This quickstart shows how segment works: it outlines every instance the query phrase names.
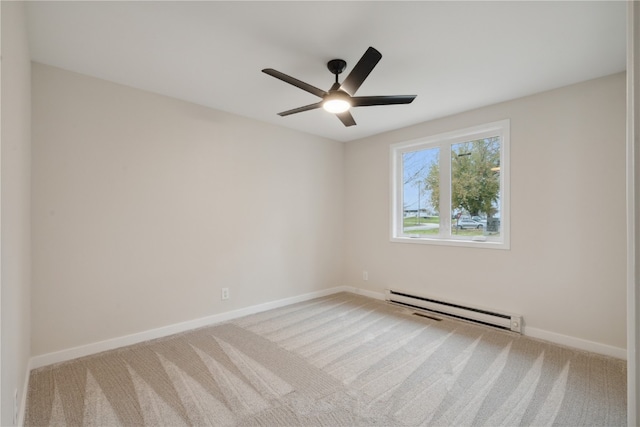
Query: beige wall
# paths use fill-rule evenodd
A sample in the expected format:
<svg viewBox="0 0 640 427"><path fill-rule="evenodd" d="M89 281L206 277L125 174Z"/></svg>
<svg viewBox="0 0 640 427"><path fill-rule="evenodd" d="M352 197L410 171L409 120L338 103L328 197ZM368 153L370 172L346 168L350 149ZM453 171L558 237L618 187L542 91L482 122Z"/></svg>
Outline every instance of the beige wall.
<svg viewBox="0 0 640 427"><path fill-rule="evenodd" d="M1 112L1 221L0 225L1 241L1 286L0 291L1 309L1 387L0 426L13 425L14 390L18 390L18 402L22 397L30 350L30 181L30 125L30 65L23 2L4 2L0 3L2 36L1 51L2 55Z"/></svg>
<svg viewBox="0 0 640 427"><path fill-rule="evenodd" d="M410 127L345 145L35 63L33 67L33 241L32 352L34 356L340 285L381 292L385 287L396 287L478 305L518 312L525 317L525 331L558 334L625 349L625 76L620 74ZM389 239L389 146L394 143L506 118L511 118L511 251L391 243ZM220 288L230 287L231 300L220 302ZM369 281L362 281L362 270L369 272Z"/></svg>
<svg viewBox="0 0 640 427"><path fill-rule="evenodd" d="M537 335L541 332L564 335L621 349L626 348L625 279L626 236L625 209L625 74L620 74L460 114L347 144L345 161L346 181L345 227L347 240L345 259L345 284L379 292L391 287L522 314L525 320L525 331ZM393 243L389 241L390 190L389 161L390 144L507 118L511 119L511 250L499 250ZM368 270L369 281L362 281L362 271Z"/></svg>
<svg viewBox="0 0 640 427"><path fill-rule="evenodd" d="M230 310L341 285L343 254L343 144L50 67L33 63L33 226L32 355L37 355L195 319ZM222 287L230 288L231 299L223 302L220 297Z"/></svg>

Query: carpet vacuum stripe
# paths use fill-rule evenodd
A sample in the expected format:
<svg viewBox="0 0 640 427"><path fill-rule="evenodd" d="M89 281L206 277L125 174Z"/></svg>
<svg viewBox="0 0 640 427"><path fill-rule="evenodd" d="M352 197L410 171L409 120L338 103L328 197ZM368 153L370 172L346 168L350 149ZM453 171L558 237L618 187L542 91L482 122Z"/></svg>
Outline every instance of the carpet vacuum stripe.
<svg viewBox="0 0 640 427"><path fill-rule="evenodd" d="M626 426L626 365L625 361L562 347L510 333L447 319L440 321L411 315L408 311L358 294L341 293L272 310L223 323L33 370L29 379L25 426L130 426L134 425L163 426L415 426L419 425L450 426L579 425Z"/></svg>

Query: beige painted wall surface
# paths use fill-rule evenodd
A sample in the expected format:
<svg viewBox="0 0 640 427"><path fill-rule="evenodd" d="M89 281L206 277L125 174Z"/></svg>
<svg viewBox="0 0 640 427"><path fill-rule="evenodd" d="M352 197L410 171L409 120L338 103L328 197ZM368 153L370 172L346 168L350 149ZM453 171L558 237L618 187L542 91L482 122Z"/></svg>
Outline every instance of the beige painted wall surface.
<svg viewBox="0 0 640 427"><path fill-rule="evenodd" d="M38 64L33 64L33 327L33 356L195 319L213 314L341 285L343 267L343 144ZM222 302L220 297L222 287L230 288L230 300Z"/></svg>
<svg viewBox="0 0 640 427"><path fill-rule="evenodd" d="M2 56L1 154L1 283L1 352L1 411L0 426L13 425L14 390L18 390L18 402L22 396L30 352L30 283L31 279L30 230L30 157L31 153L30 132L31 123L30 114L30 64L25 21L24 4L20 2L1 2Z"/></svg>
<svg viewBox="0 0 640 427"><path fill-rule="evenodd" d="M347 240L345 284L379 292L389 286L482 306L519 313L524 316L525 326L624 349L626 336L625 268L626 248L625 201L625 74L619 74L425 123L398 131L346 144L345 156L346 185L345 226ZM391 144L508 118L511 119L511 250L449 247L389 242L390 190L389 160ZM362 281L363 269L368 271L369 281Z"/></svg>

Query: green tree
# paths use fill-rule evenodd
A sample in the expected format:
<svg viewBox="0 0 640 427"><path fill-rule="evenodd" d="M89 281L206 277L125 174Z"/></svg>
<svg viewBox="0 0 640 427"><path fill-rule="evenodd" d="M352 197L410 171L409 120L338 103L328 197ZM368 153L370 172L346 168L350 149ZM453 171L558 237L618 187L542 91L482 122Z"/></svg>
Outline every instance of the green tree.
<svg viewBox="0 0 640 427"><path fill-rule="evenodd" d="M495 213L495 203L499 200L500 183L499 174L495 168L499 166L500 152L500 142L498 137L491 137L452 145L451 160L451 193L452 211L458 210L467 211L471 216L485 214L491 218ZM439 183L440 179L440 169L438 164L433 164L430 169L425 180L425 185L431 192L431 203L439 209L440 188Z"/></svg>
<svg viewBox="0 0 640 427"><path fill-rule="evenodd" d="M425 187L430 191L431 197L431 203L437 212L440 212L440 208L439 204L440 200L440 168L438 162L434 162L429 169L427 176L425 179Z"/></svg>

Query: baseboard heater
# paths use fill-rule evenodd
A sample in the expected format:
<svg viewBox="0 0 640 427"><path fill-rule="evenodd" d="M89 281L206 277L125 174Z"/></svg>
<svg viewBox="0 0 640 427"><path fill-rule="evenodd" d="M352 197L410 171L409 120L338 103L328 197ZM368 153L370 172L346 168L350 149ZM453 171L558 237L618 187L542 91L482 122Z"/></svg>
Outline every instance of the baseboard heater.
<svg viewBox="0 0 640 427"><path fill-rule="evenodd" d="M492 311L437 299L413 294L397 290L387 289L385 293L385 299L390 303L409 308L428 312L463 320L498 328L521 333L522 321L522 316L510 313Z"/></svg>

